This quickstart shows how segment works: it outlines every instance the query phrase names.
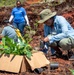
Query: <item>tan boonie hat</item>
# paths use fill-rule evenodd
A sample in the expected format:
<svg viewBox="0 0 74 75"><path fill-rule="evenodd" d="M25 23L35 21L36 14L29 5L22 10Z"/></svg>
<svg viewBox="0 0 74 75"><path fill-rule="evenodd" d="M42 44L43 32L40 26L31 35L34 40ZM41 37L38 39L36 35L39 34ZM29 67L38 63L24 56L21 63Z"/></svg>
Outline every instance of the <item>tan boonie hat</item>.
<svg viewBox="0 0 74 75"><path fill-rule="evenodd" d="M54 16L56 15L56 12L53 12L49 9L44 9L44 10L40 12L39 17L40 15L40 21L39 19L38 23L42 23Z"/></svg>

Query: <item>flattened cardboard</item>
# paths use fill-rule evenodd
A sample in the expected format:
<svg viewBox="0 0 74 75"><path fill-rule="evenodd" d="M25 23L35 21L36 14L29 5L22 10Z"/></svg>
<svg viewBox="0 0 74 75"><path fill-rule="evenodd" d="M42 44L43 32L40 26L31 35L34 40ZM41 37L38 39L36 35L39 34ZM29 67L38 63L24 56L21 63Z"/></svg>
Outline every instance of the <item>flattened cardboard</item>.
<svg viewBox="0 0 74 75"><path fill-rule="evenodd" d="M45 66L49 64L49 62L46 58L43 52L39 51L34 53L33 53L31 57L31 60L29 60L26 56L22 56L16 55L17 56L12 55L6 56L8 55L2 55L0 58L0 70L3 71L11 72L15 73L24 72L28 70L29 69L34 70L36 68L40 68Z"/></svg>
<svg viewBox="0 0 74 75"><path fill-rule="evenodd" d="M20 69L20 73L22 72L29 71L27 70L31 69L28 63L24 57L23 55L23 61L22 61Z"/></svg>
<svg viewBox="0 0 74 75"><path fill-rule="evenodd" d="M33 53L32 57L31 55L31 60L30 60L26 57L25 57L29 64L31 68L31 70L34 70L36 68L40 68L46 66L50 63L45 56L43 52L39 51L35 53Z"/></svg>
<svg viewBox="0 0 74 75"><path fill-rule="evenodd" d="M0 59L0 70L5 71L16 73L19 73L20 69L22 64L21 64L23 60L23 56L15 55L17 56L12 55L6 56L8 55L3 55Z"/></svg>

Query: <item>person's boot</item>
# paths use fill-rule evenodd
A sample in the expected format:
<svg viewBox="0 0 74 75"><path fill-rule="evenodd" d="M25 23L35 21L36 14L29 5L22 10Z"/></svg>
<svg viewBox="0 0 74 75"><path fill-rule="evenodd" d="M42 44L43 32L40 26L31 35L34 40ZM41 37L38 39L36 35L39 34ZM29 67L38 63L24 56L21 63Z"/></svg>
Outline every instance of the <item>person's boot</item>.
<svg viewBox="0 0 74 75"><path fill-rule="evenodd" d="M73 49L69 51L69 60L74 60L74 53Z"/></svg>
<svg viewBox="0 0 74 75"><path fill-rule="evenodd" d="M53 47L53 48L56 52L55 51L56 57L61 57L62 56L62 52L59 47L55 46L57 47Z"/></svg>
<svg viewBox="0 0 74 75"><path fill-rule="evenodd" d="M63 50L62 53L62 58L65 60L69 60L69 51L67 50Z"/></svg>
<svg viewBox="0 0 74 75"><path fill-rule="evenodd" d="M72 61L74 60L74 54L68 59Z"/></svg>

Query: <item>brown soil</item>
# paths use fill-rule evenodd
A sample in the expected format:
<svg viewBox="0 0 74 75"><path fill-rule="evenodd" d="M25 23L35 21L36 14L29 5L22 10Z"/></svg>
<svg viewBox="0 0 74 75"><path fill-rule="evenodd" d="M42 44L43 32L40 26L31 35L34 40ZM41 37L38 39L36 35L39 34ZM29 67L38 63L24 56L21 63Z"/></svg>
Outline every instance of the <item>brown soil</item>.
<svg viewBox="0 0 74 75"><path fill-rule="evenodd" d="M63 3L54 7L51 7L46 4L47 3L39 4L39 3L31 5L29 4L33 4L31 2L27 3L29 2L25 3L26 4L22 6L27 10L27 12L29 19L31 27L32 27L35 31L36 29L34 25L35 22L36 24L36 20L38 19L38 14L42 9L49 8L53 10L54 11L55 9L58 13L58 15L62 15L69 21L73 28L74 28L74 6L72 2L71 6L69 3ZM58 57L54 59L49 55L51 54L48 54L47 59L51 62L58 62L59 64L59 65L58 69L49 70L48 68L40 74L37 74L31 71L26 72L24 73L20 73L19 75L72 75L70 71L69 72L70 67L72 69L74 69L74 62L72 61L67 60L63 58L58 58ZM31 43L30 43L33 48L38 47L36 46L40 46L39 45L40 38L43 38L43 26L44 25L40 24L39 23L37 32L35 36L33 36L33 39ZM0 8L0 26L4 25L5 27L5 23L3 22L4 20L9 18L10 14L12 8L8 7L2 7L4 8ZM18 75L18 74L9 73L5 72L0 72L0 75Z"/></svg>

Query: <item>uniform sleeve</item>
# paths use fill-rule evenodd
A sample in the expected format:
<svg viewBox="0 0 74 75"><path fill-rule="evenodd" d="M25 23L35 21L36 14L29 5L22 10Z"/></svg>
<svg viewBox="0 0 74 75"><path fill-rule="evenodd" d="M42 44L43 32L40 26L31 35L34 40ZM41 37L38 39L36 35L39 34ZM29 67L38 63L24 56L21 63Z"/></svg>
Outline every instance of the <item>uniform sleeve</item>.
<svg viewBox="0 0 74 75"><path fill-rule="evenodd" d="M64 17L60 16L58 19L58 24L61 26L62 32L63 33L68 31L68 25L70 25Z"/></svg>
<svg viewBox="0 0 74 75"><path fill-rule="evenodd" d="M25 19L27 23L28 26L30 26L29 20L27 16L28 15L25 15Z"/></svg>
<svg viewBox="0 0 74 75"><path fill-rule="evenodd" d="M13 20L14 16L12 14L9 19L9 23L10 22Z"/></svg>
<svg viewBox="0 0 74 75"><path fill-rule="evenodd" d="M23 16L27 15L26 11L23 7L22 9L23 13L22 11L23 15Z"/></svg>
<svg viewBox="0 0 74 75"><path fill-rule="evenodd" d="M12 15L14 15L14 12L15 8L13 8L11 14Z"/></svg>
<svg viewBox="0 0 74 75"><path fill-rule="evenodd" d="M28 26L30 26L29 20L25 9L23 7L23 14L25 19Z"/></svg>
<svg viewBox="0 0 74 75"><path fill-rule="evenodd" d="M48 36L50 44L51 43L58 41L59 41L64 38L67 38L69 36L65 33L61 33L50 37Z"/></svg>
<svg viewBox="0 0 74 75"><path fill-rule="evenodd" d="M58 34L51 37L48 36L50 43L52 43L60 40L64 38L67 38L68 36L67 32L69 31L68 28L68 26L71 26L69 24L64 17L60 16L61 17L57 18L57 22L59 23L57 23L61 28L62 32ZM57 30L59 30L58 28Z"/></svg>
<svg viewBox="0 0 74 75"><path fill-rule="evenodd" d="M16 8L13 8L11 14L10 19L9 17L9 22L11 22L13 20L14 16L14 9Z"/></svg>

